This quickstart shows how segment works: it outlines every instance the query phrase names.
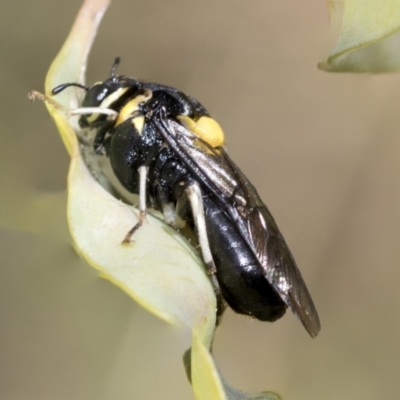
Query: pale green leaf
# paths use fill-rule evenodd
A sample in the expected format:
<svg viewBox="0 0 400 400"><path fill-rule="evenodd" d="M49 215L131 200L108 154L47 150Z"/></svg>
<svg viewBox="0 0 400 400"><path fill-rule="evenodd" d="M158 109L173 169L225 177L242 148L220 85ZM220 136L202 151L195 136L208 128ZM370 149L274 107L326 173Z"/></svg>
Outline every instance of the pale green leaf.
<svg viewBox="0 0 400 400"><path fill-rule="evenodd" d="M89 171L82 156L75 131L74 117L67 119L63 113L48 105L52 115L56 121L65 144L71 156L71 162L68 179L68 218L70 230L78 250L91 265L101 271L102 275L123 289L139 303L154 314L171 323L184 324L192 328L200 329L203 334L202 338L209 345L215 323L215 297L209 280L202 268L202 263L196 251L174 230L150 214L147 223L135 234L133 243L126 245L121 244L124 236L137 221L137 216L133 209L115 198L102 188ZM93 0L85 2L77 18L70 35L50 69L46 79L46 91L49 95L52 88L61 83L83 81L82 73L86 68L87 57L99 22L108 2ZM80 103L76 95L82 89L66 91L56 98L65 107L74 107Z"/></svg>
<svg viewBox="0 0 400 400"><path fill-rule="evenodd" d="M217 368L211 355L195 331L192 338L192 371L197 371L192 376L192 382L196 400L277 400L281 400L277 394L270 392L266 392L250 394L244 392L236 389L229 385L223 378Z"/></svg>
<svg viewBox="0 0 400 400"><path fill-rule="evenodd" d="M400 52L398 51L400 43L400 0L343 0L343 7L342 28L339 40L326 62L319 63L319 68L327 71L338 72L386 72L400 69Z"/></svg>
<svg viewBox="0 0 400 400"><path fill-rule="evenodd" d="M63 141L71 157L68 179L68 218L70 230L78 252L105 277L121 288L146 309L167 322L186 326L192 329L191 377L196 399L201 400L243 400L252 398L277 400L274 394L260 394L256 397L250 397L228 386L220 376L209 351L215 329L216 301L211 284L203 268L202 262L196 250L178 233L156 217L148 214L147 221L134 236L134 242L123 246L122 241L126 234L137 221L137 210L116 199L98 183L103 178L90 146L81 144L76 137L79 132L75 117L67 118L65 113L47 103L48 108L58 127ZM52 88L66 82L84 82L87 58L100 21L108 5L108 0L85 0L70 34L60 52L51 66L46 79L46 94L50 97ZM54 98L65 108L74 108L80 104L82 90L71 87Z"/></svg>

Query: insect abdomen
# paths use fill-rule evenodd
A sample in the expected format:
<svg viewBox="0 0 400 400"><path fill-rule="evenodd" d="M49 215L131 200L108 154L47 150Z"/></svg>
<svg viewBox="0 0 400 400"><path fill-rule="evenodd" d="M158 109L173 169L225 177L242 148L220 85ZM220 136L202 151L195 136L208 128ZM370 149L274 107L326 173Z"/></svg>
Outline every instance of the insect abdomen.
<svg viewBox="0 0 400 400"><path fill-rule="evenodd" d="M211 252L217 270L216 274L223 295L231 308L238 313L249 315L264 321L274 321L284 316L287 306L265 278L262 268L230 219L214 202L208 195L203 195L206 223Z"/></svg>

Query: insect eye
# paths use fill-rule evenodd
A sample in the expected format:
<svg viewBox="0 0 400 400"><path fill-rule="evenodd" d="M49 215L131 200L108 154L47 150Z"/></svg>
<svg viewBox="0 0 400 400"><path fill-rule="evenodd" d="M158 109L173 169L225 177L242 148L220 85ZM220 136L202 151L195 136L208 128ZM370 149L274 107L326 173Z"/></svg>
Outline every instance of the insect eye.
<svg viewBox="0 0 400 400"><path fill-rule="evenodd" d="M82 103L83 108L84 107L95 107L100 106L104 99L110 94L110 90L106 85L102 84L97 84L90 88L87 93Z"/></svg>

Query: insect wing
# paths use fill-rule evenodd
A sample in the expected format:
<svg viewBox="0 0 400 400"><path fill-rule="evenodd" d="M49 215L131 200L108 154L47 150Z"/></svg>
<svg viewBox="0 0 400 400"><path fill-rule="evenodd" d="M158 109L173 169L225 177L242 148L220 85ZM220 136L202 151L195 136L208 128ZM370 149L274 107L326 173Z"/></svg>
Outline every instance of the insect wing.
<svg viewBox="0 0 400 400"><path fill-rule="evenodd" d="M312 337L317 336L320 330L320 323L318 315L305 283L290 251L271 214L260 198L255 188L230 158L223 148L213 148L181 125L162 116L155 119L155 124L160 132L179 157L204 186L212 193L231 218L263 268L265 277L292 311L300 320L305 328Z"/></svg>
<svg viewBox="0 0 400 400"><path fill-rule="evenodd" d="M247 227L251 240L253 249L257 258L264 269L266 278L279 294L283 300L300 320L305 328L312 337L316 337L320 330L320 321L315 307L306 285L293 257L273 217L265 205L260 198L255 188L224 151L222 151L225 158L235 170L237 178L244 193L247 203Z"/></svg>

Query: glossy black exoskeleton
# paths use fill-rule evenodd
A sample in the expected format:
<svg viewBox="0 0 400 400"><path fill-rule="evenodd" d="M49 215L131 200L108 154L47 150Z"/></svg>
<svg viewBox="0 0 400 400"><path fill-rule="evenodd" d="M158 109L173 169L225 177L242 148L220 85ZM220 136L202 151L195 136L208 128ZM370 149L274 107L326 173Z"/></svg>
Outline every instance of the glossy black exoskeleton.
<svg viewBox="0 0 400 400"><path fill-rule="evenodd" d="M234 311L265 321L274 321L282 317L289 306L311 336L315 337L320 329L319 318L310 295L289 249L272 216L261 200L253 186L229 157L224 148L224 135L221 128L198 101L171 87L115 75L119 59L115 60L110 78L89 88L81 85L87 92L82 104L80 127L96 129L94 147L97 153L109 156L114 173L125 188L131 192L139 194L141 216L137 225L126 235L125 242L142 225L148 203L163 212L166 222L178 228L186 224L195 230L205 263L220 303L219 310L223 309L221 295ZM73 84L63 84L52 90L56 94Z"/></svg>

